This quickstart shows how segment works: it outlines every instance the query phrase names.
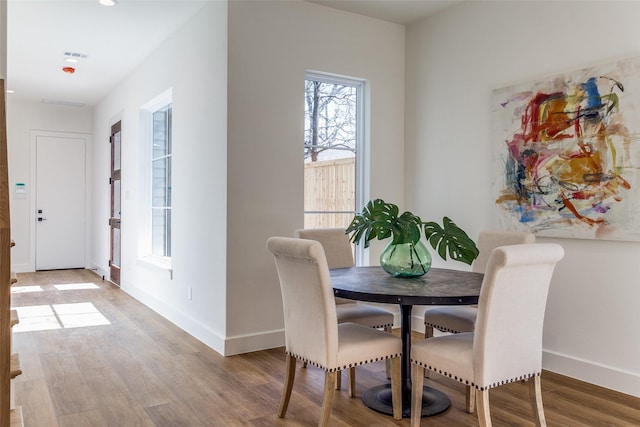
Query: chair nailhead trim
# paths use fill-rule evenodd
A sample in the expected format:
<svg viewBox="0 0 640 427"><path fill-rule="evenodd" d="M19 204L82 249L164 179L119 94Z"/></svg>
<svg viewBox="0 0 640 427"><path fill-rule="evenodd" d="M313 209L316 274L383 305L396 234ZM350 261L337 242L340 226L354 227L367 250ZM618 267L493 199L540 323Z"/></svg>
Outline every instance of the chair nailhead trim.
<svg viewBox="0 0 640 427"><path fill-rule="evenodd" d="M372 326L369 328L376 329L389 328L393 326L393 323L388 323L386 324L385 324L377 326ZM356 323L358 322L354 322L352 323Z"/></svg>
<svg viewBox="0 0 640 427"><path fill-rule="evenodd" d="M411 359L412 364L415 364L421 367L435 372L444 376L446 376L464 384L473 387L478 390L485 391L490 389L496 387L510 383L524 380L541 375L541 372L532 373L523 375L513 378L506 379L484 386L480 386L471 381L462 379L452 374L419 361Z"/></svg>
<svg viewBox="0 0 640 427"><path fill-rule="evenodd" d="M377 326L373 326L372 328L374 329L378 329L392 327L393 325L393 323L389 323L385 324Z"/></svg>
<svg viewBox="0 0 640 427"><path fill-rule="evenodd" d="M293 357L309 365L315 366L328 372L341 371L345 369L351 368L362 365L366 364L398 357L401 357L401 353L378 357L367 360L361 361L335 368L329 369L322 365L316 362L310 360L301 356L295 354L288 351L284 351L286 355Z"/></svg>
<svg viewBox="0 0 640 427"><path fill-rule="evenodd" d="M442 326L430 323L426 323L425 321L425 326L428 326L437 329L442 332L454 333L455 334L461 333L461 331L454 330L449 328L442 327Z"/></svg>

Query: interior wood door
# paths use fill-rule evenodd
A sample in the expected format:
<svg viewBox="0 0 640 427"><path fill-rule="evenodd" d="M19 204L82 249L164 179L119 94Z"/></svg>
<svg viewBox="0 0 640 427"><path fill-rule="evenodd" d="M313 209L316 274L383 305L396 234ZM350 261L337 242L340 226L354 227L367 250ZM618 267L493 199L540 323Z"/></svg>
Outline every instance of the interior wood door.
<svg viewBox="0 0 640 427"><path fill-rule="evenodd" d="M86 164L85 159L86 141L84 137L51 136L40 135L36 136L36 206L35 261L36 270L85 268L86 198Z"/></svg>
<svg viewBox="0 0 640 427"><path fill-rule="evenodd" d="M121 123L120 121L112 126L110 139L111 147L111 172L110 176L111 198L111 203L109 224L110 228L110 258L109 262L110 274L110 280L120 286L121 260L121 156Z"/></svg>

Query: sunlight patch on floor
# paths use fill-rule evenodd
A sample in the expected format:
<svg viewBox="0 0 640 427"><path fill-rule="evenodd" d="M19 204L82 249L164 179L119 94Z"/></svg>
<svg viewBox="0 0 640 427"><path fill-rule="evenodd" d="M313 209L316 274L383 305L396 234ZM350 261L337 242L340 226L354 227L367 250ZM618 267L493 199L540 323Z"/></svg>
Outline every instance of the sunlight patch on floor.
<svg viewBox="0 0 640 427"><path fill-rule="evenodd" d="M75 283L71 284L64 284L54 285L55 288L62 291L63 290L71 290L92 289L100 289L98 288L100 287L93 283Z"/></svg>
<svg viewBox="0 0 640 427"><path fill-rule="evenodd" d="M40 286L12 286L11 289L11 293L16 293L14 294L23 293L42 292L43 288Z"/></svg>
<svg viewBox="0 0 640 427"><path fill-rule="evenodd" d="M13 327L13 332L21 332L83 327L105 325L111 324L107 318L90 302L78 303L58 304L18 307L13 308L17 311L20 322Z"/></svg>

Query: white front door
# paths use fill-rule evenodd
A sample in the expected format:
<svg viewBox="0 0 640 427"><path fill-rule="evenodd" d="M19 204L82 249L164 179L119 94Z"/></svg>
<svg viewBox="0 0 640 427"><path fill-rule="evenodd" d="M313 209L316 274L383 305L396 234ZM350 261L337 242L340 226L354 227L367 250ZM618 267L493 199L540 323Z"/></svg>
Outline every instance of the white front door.
<svg viewBox="0 0 640 427"><path fill-rule="evenodd" d="M86 182L85 145L87 140L83 137L51 136L37 135L36 140L36 217L35 260L36 270L79 268L85 268L85 200Z"/></svg>

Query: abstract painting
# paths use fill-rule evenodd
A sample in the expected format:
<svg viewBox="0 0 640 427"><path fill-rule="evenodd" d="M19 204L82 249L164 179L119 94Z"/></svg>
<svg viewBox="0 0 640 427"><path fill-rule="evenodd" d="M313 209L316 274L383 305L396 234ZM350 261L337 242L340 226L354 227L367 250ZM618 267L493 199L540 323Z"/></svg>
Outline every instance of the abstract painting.
<svg viewBox="0 0 640 427"><path fill-rule="evenodd" d="M492 94L493 139L495 146L494 200L500 228L533 232L541 236L640 241L640 58L631 58L496 90Z"/></svg>

